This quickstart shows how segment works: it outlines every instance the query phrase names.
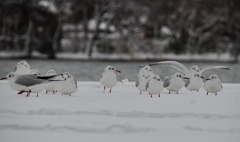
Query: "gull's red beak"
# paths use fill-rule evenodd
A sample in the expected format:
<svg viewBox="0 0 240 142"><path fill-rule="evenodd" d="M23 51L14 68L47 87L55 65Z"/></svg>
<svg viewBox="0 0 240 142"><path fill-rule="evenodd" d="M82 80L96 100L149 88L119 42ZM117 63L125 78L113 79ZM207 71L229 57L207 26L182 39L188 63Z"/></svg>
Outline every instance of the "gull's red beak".
<svg viewBox="0 0 240 142"><path fill-rule="evenodd" d="M151 71L153 70L148 70Z"/></svg>
<svg viewBox="0 0 240 142"><path fill-rule="evenodd" d="M183 79L190 79L187 77L183 77Z"/></svg>
<svg viewBox="0 0 240 142"><path fill-rule="evenodd" d="M206 80L212 80L208 78L207 78Z"/></svg>
<svg viewBox="0 0 240 142"><path fill-rule="evenodd" d="M115 70L115 72L121 73L121 71L119 70Z"/></svg>
<svg viewBox="0 0 240 142"><path fill-rule="evenodd" d="M200 78L205 78L202 76L200 76Z"/></svg>
<svg viewBox="0 0 240 142"><path fill-rule="evenodd" d="M4 77L0 79L1 80L6 80L8 78Z"/></svg>
<svg viewBox="0 0 240 142"><path fill-rule="evenodd" d="M198 72L199 72L199 70L195 70Z"/></svg>
<svg viewBox="0 0 240 142"><path fill-rule="evenodd" d="M160 81L160 79L156 79L159 81Z"/></svg>

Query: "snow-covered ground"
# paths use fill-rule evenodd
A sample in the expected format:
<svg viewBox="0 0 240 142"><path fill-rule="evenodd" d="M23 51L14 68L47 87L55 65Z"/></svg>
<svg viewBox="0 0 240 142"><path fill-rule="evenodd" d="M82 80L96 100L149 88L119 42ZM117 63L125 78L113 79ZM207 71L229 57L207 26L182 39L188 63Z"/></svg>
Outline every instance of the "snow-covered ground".
<svg viewBox="0 0 240 142"><path fill-rule="evenodd" d="M223 84L223 89L216 97L213 93L206 96L206 92L202 89L198 92L190 92L184 88L180 90L180 94L168 94L165 89L160 98L156 95L151 99L147 93L140 95L133 82L118 83L116 87L113 88L112 93L102 93L103 89L101 85L97 82L78 82L78 91L71 96L56 94L45 94L43 91L38 98L34 93L27 98L26 95L17 95L16 91L11 90L6 81L0 81L0 142L11 142L15 141L22 142L28 142L32 141L37 142L55 142L77 141L90 142L144 142L148 141L187 142L240 142L240 84Z"/></svg>

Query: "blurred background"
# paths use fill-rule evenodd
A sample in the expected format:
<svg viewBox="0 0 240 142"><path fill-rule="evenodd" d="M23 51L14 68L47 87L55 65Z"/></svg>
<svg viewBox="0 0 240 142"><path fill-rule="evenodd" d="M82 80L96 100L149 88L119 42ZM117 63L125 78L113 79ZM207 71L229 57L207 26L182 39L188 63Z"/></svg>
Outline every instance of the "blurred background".
<svg viewBox="0 0 240 142"><path fill-rule="evenodd" d="M149 61L172 60L185 61L188 66L193 64L208 65L210 60L215 65L222 61L226 65L237 68L236 72L228 82L240 82L238 73L239 69L238 63L240 51L240 0L0 0L0 43L1 75L6 73L12 69L19 58L30 60L31 64L37 65L38 61L30 59L44 59L46 63L50 60L53 65L39 69L44 73L52 67L53 69L57 65L56 69L63 64L59 63L63 59L78 59L79 64L84 64L87 62L90 66L84 67L91 69L91 67L101 64L100 70L104 69L105 65L112 64L111 61L118 61L119 64L127 65L131 69L133 62L136 67L134 70L138 71L138 65L148 62L139 63L136 61ZM64 66L70 66L77 63L74 61L64 61ZM97 77L87 79L79 77L78 80L97 80ZM10 63L13 67L5 69ZM98 62L103 59L106 62ZM80 72L77 68L74 72ZM96 62L92 62L89 60L95 60ZM132 63L123 61L132 61ZM133 76L130 80L134 80Z"/></svg>

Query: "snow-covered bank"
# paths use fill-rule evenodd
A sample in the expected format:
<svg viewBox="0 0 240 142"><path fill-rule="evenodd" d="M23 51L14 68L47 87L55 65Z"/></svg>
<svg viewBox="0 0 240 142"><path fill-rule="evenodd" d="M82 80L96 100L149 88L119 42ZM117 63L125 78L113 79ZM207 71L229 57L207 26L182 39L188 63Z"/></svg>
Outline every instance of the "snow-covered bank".
<svg viewBox="0 0 240 142"><path fill-rule="evenodd" d="M214 141L223 142L227 141L236 142L240 141L240 84L223 84L223 90L216 96L213 94L205 95L206 91L202 89L198 92L190 92L184 88L180 90L180 94L168 94L165 89L160 98L155 95L151 99L147 93L140 95L133 82L118 83L116 87L113 88L112 93L102 93L103 89L101 85L97 82L78 82L78 91L70 97L65 95L55 94L57 95L41 93L39 97L33 94L28 98L24 95L17 95L17 92L10 89L6 81L0 81L0 88L1 92L0 99L0 141L8 142L15 141L56 141L60 142L71 141L115 141L119 142L126 141L138 142L155 141L195 141L199 142L208 141Z"/></svg>

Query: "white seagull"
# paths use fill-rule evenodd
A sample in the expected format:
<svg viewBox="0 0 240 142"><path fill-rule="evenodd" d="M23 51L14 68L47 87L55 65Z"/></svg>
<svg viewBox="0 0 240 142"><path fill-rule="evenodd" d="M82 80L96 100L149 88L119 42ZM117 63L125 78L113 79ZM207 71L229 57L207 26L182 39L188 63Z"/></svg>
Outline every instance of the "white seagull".
<svg viewBox="0 0 240 142"><path fill-rule="evenodd" d="M145 66L141 66L141 69L140 67L138 77L142 76L144 73L148 74L152 76L154 74L152 68L150 66L146 65Z"/></svg>
<svg viewBox="0 0 240 142"><path fill-rule="evenodd" d="M52 82L52 83L45 86L46 94L49 92L53 92L54 95L56 91L57 93L56 86L58 82ZM46 74L45 76L51 76L56 75L58 74L54 71L56 70L49 70Z"/></svg>
<svg viewBox="0 0 240 142"><path fill-rule="evenodd" d="M30 66L27 61L23 60L19 62L18 62L15 67L15 70L16 74L20 75L29 74L30 72Z"/></svg>
<svg viewBox="0 0 240 142"><path fill-rule="evenodd" d="M222 90L223 87L222 86L221 82L219 78L216 74L213 74L208 77L210 78L207 78L205 84L204 83L204 88L207 92L206 96L207 94L208 96L209 91L211 93L215 93L216 96L218 92Z"/></svg>
<svg viewBox="0 0 240 142"><path fill-rule="evenodd" d="M172 67L176 69L180 72L186 76L184 77L186 77L190 78L194 73L199 72L200 74L200 75L205 71L211 69L223 69L230 70L234 68L230 68L225 66L217 66L203 67L202 69L198 69L200 68L196 65L194 65L189 69L184 65L178 62L174 61L161 61L163 62L150 63L149 66L162 65L164 65Z"/></svg>
<svg viewBox="0 0 240 142"><path fill-rule="evenodd" d="M53 81L59 81L55 79L58 77L56 76L49 76L47 77L39 76L31 74L23 75L19 75L14 72L9 72L6 77L5 77L0 80L5 80L6 78L9 82L9 85L12 89L16 91L21 91L17 94L23 94L21 93L27 92L27 98L30 94L31 93L37 93L37 95L38 97L38 93L42 91L43 90L45 85L52 82Z"/></svg>
<svg viewBox="0 0 240 142"><path fill-rule="evenodd" d="M62 74L61 75L59 78L60 80L64 80L63 81L59 81L56 86L56 90L62 94L68 95L72 96L70 95L74 93L77 91L77 82L74 76L73 77L70 73L66 72Z"/></svg>
<svg viewBox="0 0 240 142"><path fill-rule="evenodd" d="M176 73L171 76L169 76L165 77L164 83L163 84L164 88L166 88L169 92L170 95L171 91L173 92L177 92L178 95L178 91L183 87L184 81L183 82L184 76L180 73L178 72Z"/></svg>
<svg viewBox="0 0 240 142"><path fill-rule="evenodd" d="M115 72L121 73L121 71L116 69L115 68L115 67L108 65L105 69L99 81L104 87L103 93L104 92L105 92L106 87L110 88L110 91L109 91L111 94L112 88L113 87L117 84L117 80Z"/></svg>
<svg viewBox="0 0 240 142"><path fill-rule="evenodd" d="M184 78L188 80L185 82L185 86L188 90L192 91L195 90L199 91L199 90L203 85L203 80L201 80L205 77L201 76L202 75L198 72L196 72L191 76L192 77L187 79L186 77Z"/></svg>
<svg viewBox="0 0 240 142"><path fill-rule="evenodd" d="M143 74L137 78L135 85L138 89L140 91L140 95L144 90L145 93L146 89L146 85L148 81L149 81L151 76L149 74L145 73Z"/></svg>
<svg viewBox="0 0 240 142"><path fill-rule="evenodd" d="M164 88L163 87L163 83L159 75L157 74L156 74L147 82L146 87L147 92L151 93L150 94L151 99L152 98L152 94L158 94L158 97L160 97L160 93L162 92Z"/></svg>

